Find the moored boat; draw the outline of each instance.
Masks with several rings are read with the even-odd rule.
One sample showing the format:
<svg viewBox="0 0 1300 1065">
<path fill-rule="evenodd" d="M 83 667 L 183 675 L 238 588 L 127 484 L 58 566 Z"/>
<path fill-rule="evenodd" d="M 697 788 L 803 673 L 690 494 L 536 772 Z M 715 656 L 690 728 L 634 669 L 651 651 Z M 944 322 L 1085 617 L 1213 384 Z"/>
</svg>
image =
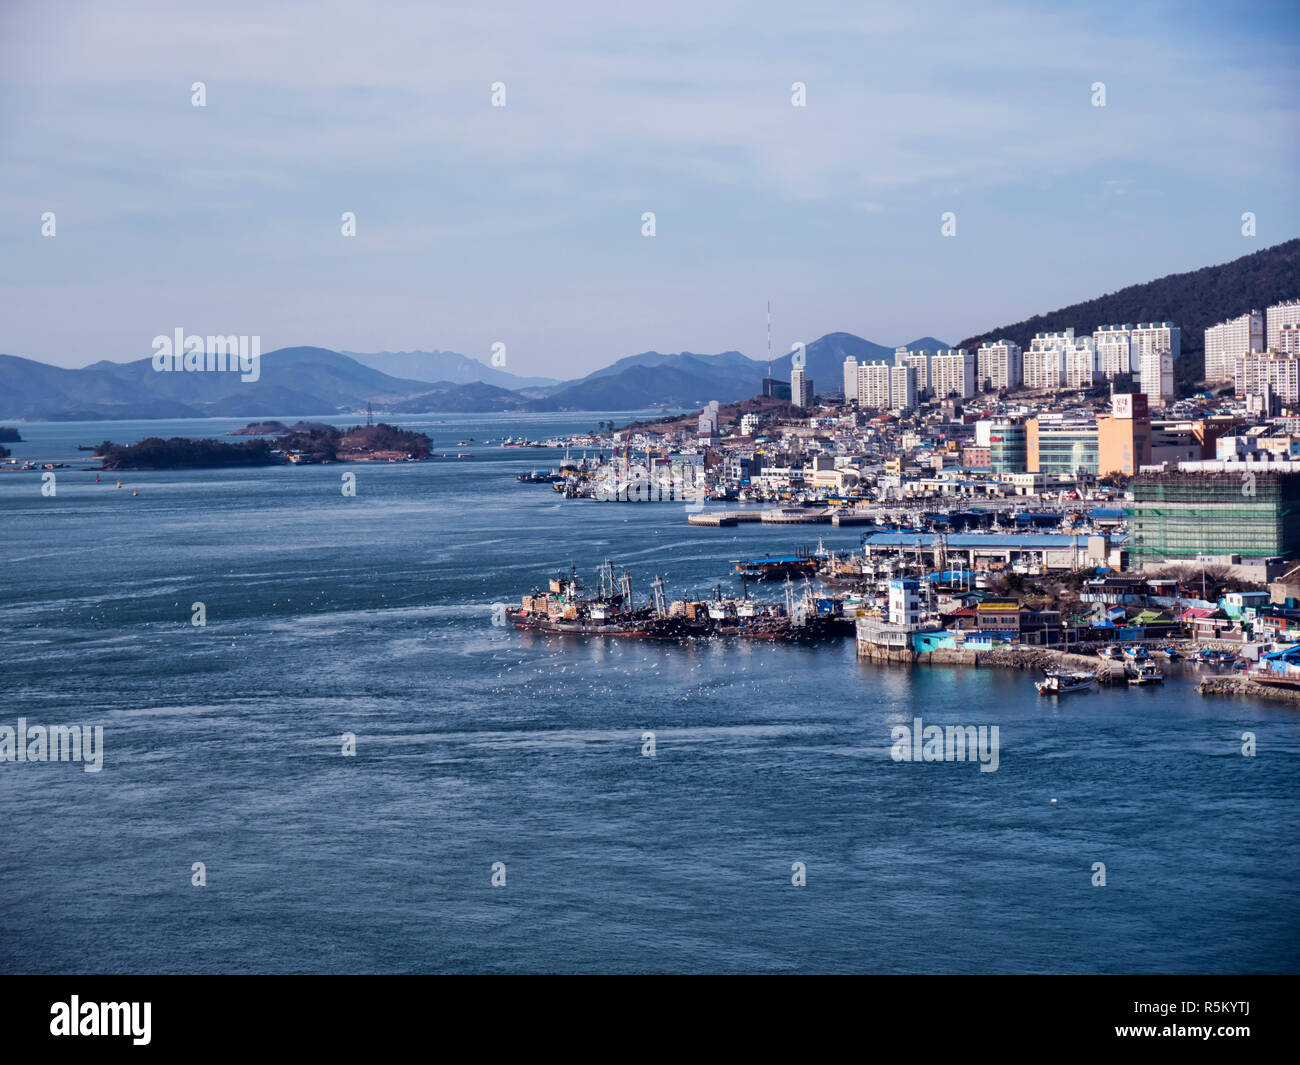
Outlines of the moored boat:
<svg viewBox="0 0 1300 1065">
<path fill-rule="evenodd" d="M 1164 675 L 1154 663 L 1145 662 L 1131 669 L 1128 679 L 1128 684 L 1137 686 L 1159 684 L 1163 682 Z"/>
<path fill-rule="evenodd" d="M 1035 683 L 1036 687 L 1040 695 L 1057 695 L 1090 690 L 1096 679 L 1094 674 L 1085 672 L 1055 671 L 1047 671 L 1043 680 Z"/>
</svg>

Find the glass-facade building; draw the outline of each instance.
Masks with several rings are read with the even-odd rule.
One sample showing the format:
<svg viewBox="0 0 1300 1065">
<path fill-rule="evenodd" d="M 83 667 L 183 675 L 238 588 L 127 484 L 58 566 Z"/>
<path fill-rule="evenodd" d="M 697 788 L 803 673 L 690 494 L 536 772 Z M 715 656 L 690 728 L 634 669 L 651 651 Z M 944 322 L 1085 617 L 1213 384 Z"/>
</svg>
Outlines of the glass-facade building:
<svg viewBox="0 0 1300 1065">
<path fill-rule="evenodd" d="M 1096 425 L 1058 426 L 1039 424 L 1037 428 L 1037 471 L 1052 476 L 1058 475 L 1071 477 L 1083 474 L 1097 475 L 1098 471 L 1098 433 Z"/>
<path fill-rule="evenodd" d="M 1025 424 L 1017 422 L 995 422 L 990 428 L 989 442 L 990 454 L 990 466 L 993 473 L 1022 473 L 1027 471 L 1027 429 Z"/>
<path fill-rule="evenodd" d="M 1249 470 L 1244 463 L 1239 471 L 1184 471 L 1138 474 L 1132 482 L 1134 500 L 1125 508 L 1130 524 L 1129 556 L 1134 566 L 1169 559 L 1194 559 L 1199 555 L 1288 556 L 1300 551 L 1300 473 Z"/>
</svg>

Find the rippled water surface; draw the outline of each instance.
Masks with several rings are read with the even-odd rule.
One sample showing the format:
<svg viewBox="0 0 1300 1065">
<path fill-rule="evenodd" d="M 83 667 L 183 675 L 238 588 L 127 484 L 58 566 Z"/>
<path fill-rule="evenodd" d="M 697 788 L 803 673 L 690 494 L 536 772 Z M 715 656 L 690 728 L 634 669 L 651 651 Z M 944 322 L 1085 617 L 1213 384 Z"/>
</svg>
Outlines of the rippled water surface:
<svg viewBox="0 0 1300 1065">
<path fill-rule="evenodd" d="M 537 971 L 1238 972 L 1300 969 L 1300 712 L 1280 705 L 1200 698 L 1190 669 L 1161 688 L 1039 699 L 1027 674 L 956 668 L 907 669 L 858 663 L 851 642 L 800 648 L 739 643 L 645 644 L 543 638 L 492 626 L 492 603 L 513 600 L 570 562 L 590 576 L 605 556 L 630 570 L 640 593 L 659 574 L 673 594 L 727 582 L 728 560 L 809 541 L 806 529 L 690 529 L 681 505 L 566 503 L 546 486 L 517 485 L 514 474 L 555 463 L 555 453 L 459 445 L 459 439 L 589 428 L 605 414 L 515 418 L 461 416 L 412 422 L 453 457 L 420 464 L 137 473 L 115 476 L 59 470 L 55 498 L 42 498 L 36 473 L 0 473 L 0 724 L 102 724 L 105 768 L 0 762 L 0 970 L 56 972 Z M 890 756 L 891 728 L 921 715 L 925 723 L 999 726 L 999 770 L 968 763 L 896 763 Z M 240 422 L 26 425 L 13 453 L 89 466 L 73 445 L 160 435 L 218 434 Z M 856 531 L 825 529 L 827 546 L 851 547 Z M 357 473 L 356 498 L 340 494 L 343 471 Z M 792 862 L 806 863 L 807 886 L 791 886 Z M 207 887 L 191 887 L 193 863 L 206 863 Z M 1240 754 L 1245 731 L 1257 735 L 1258 756 Z M 642 757 L 644 731 L 656 733 L 656 757 Z M 491 886 L 494 862 L 506 863 L 506 887 Z M 356 757 L 341 756 L 341 735 L 356 735 Z M 206 605 L 206 627 L 190 625 L 193 603 Z M 1093 887 L 1093 863 L 1105 862 L 1107 886 Z"/>
</svg>

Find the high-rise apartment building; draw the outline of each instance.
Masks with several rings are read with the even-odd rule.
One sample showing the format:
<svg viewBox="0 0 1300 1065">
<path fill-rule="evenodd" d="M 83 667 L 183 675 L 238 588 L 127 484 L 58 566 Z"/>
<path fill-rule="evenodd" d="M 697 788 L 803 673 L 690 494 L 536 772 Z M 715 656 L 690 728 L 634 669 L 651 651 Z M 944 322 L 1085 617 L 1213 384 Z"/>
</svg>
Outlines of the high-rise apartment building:
<svg viewBox="0 0 1300 1065">
<path fill-rule="evenodd" d="M 1264 317 L 1260 311 L 1253 310 L 1236 318 L 1226 320 L 1206 329 L 1204 336 L 1205 373 L 1204 380 L 1208 383 L 1221 383 L 1234 379 L 1238 357 L 1265 350 Z"/>
<path fill-rule="evenodd" d="M 1270 306 L 1266 308 L 1266 344 L 1268 349 L 1276 349 L 1279 343 L 1281 329 L 1285 325 L 1300 325 L 1300 299 L 1292 299 Z"/>
<path fill-rule="evenodd" d="M 1099 326 L 1093 333 L 1093 340 L 1097 355 L 1098 371 L 1105 380 L 1112 381 L 1118 376 L 1136 374 L 1138 369 L 1130 341 L 1131 324 Z"/>
<path fill-rule="evenodd" d="M 1281 354 L 1300 356 L 1300 325 L 1289 323 L 1285 323 L 1280 328 L 1277 342 L 1273 350 Z"/>
<path fill-rule="evenodd" d="M 1259 353 L 1239 356 L 1235 361 L 1234 383 L 1238 397 L 1260 396 L 1272 401 L 1294 405 L 1300 401 L 1300 360 L 1294 356 L 1271 353 Z M 1260 409 L 1270 413 L 1273 409 L 1273 402 L 1266 402 Z"/>
<path fill-rule="evenodd" d="M 1074 348 L 1075 342 L 1074 329 L 1070 328 L 1063 331 L 1039 333 L 1031 340 L 1030 348 L 1023 355 L 1024 386 L 1028 389 L 1039 390 L 1059 390 L 1064 386 L 1065 374 L 1065 350 Z"/>
<path fill-rule="evenodd" d="M 859 364 L 858 370 L 859 380 L 858 388 L 860 405 L 866 408 L 885 410 L 890 409 L 890 375 L 893 368 L 886 363 L 865 362 Z"/>
<path fill-rule="evenodd" d="M 843 388 L 846 403 L 854 403 L 859 401 L 858 384 L 858 362 L 854 356 L 848 356 L 845 360 L 843 367 Z"/>
<path fill-rule="evenodd" d="M 807 377 L 805 367 L 794 367 L 791 373 L 791 402 L 797 408 L 804 410 L 813 407 L 813 381 Z"/>
<path fill-rule="evenodd" d="M 1073 345 L 1063 350 L 1063 374 L 1065 386 L 1069 388 L 1090 389 L 1094 387 L 1099 378 L 1096 353 L 1093 339 L 1089 337 L 1076 338 Z"/>
<path fill-rule="evenodd" d="M 901 410 L 916 408 L 918 400 L 916 378 L 916 373 L 913 367 L 908 365 L 890 367 L 890 409 Z"/>
<path fill-rule="evenodd" d="M 930 391 L 935 398 L 941 399 L 953 396 L 960 398 L 971 398 L 975 393 L 976 363 L 975 354 L 964 349 L 937 351 L 930 361 Z"/>
<path fill-rule="evenodd" d="M 1023 380 L 1023 360 L 1021 348 L 1015 342 L 1005 339 L 982 344 L 976 353 L 976 389 L 1013 390 L 1021 387 Z"/>
<path fill-rule="evenodd" d="M 931 353 L 927 350 L 911 351 L 903 346 L 895 350 L 895 366 L 901 366 L 905 365 L 913 368 L 918 400 L 932 396 L 933 392 L 932 372 L 931 368 L 932 358 Z"/>
<path fill-rule="evenodd" d="M 1163 322 L 1139 323 L 1130 331 L 1130 342 L 1138 367 L 1140 379 L 1140 390 L 1146 395 L 1150 404 L 1161 404 L 1174 395 L 1174 366 L 1181 354 L 1180 328 L 1167 321 Z"/>
</svg>

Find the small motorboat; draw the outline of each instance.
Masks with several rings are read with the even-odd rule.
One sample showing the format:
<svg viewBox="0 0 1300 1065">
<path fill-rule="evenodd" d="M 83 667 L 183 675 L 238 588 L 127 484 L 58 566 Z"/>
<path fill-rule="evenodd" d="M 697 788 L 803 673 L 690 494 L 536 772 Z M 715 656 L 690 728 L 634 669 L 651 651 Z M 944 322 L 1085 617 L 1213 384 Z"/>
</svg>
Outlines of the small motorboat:
<svg viewBox="0 0 1300 1065">
<path fill-rule="evenodd" d="M 1043 680 L 1035 683 L 1036 689 L 1040 695 L 1057 695 L 1090 690 L 1096 679 L 1094 674 L 1083 672 L 1047 671 Z"/>
<path fill-rule="evenodd" d="M 1146 660 L 1149 656 L 1149 652 L 1145 646 L 1139 644 L 1135 644 L 1124 647 L 1123 653 L 1128 659 L 1136 661 Z"/>
<path fill-rule="evenodd" d="M 1122 650 L 1116 645 L 1107 645 L 1100 648 L 1098 651 L 1099 656 L 1108 660 L 1119 660 L 1122 656 Z"/>
<path fill-rule="evenodd" d="M 1162 683 L 1164 678 L 1163 674 L 1155 664 L 1147 662 L 1132 668 L 1128 680 L 1129 685 L 1140 686 L 1158 684 Z"/>
</svg>

